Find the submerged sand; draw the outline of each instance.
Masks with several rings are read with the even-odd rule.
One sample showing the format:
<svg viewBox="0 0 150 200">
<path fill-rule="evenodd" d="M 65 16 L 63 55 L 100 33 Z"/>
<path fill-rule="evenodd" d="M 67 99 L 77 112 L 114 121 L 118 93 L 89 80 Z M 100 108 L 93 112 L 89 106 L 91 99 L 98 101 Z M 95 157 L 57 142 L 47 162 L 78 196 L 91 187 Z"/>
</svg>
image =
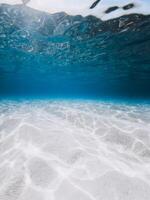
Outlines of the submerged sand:
<svg viewBox="0 0 150 200">
<path fill-rule="evenodd" d="M 112 103 L 105 103 L 93 101 L 41 101 L 25 102 L 3 101 L 0 104 L 0 200 L 96 200 L 150 200 L 150 105 L 132 105 Z"/>
</svg>

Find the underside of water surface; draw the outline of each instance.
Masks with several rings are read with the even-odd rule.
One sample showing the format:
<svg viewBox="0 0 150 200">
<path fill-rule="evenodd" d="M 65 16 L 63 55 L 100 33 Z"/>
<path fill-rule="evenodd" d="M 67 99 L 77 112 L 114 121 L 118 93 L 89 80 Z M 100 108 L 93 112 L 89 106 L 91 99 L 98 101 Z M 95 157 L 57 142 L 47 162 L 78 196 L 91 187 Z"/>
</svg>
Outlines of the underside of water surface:
<svg viewBox="0 0 150 200">
<path fill-rule="evenodd" d="M 54 14 L 50 14 L 32 9 L 24 5 L 14 5 L 0 4 L 0 97 L 37 97 L 41 98 L 45 97 L 52 98 L 107 98 L 148 99 L 150 96 L 150 21 L 150 15 L 134 14 L 126 15 L 113 19 L 103 21 L 93 16 L 88 16 L 84 17 L 80 15 L 71 16 L 63 12 Z"/>
</svg>

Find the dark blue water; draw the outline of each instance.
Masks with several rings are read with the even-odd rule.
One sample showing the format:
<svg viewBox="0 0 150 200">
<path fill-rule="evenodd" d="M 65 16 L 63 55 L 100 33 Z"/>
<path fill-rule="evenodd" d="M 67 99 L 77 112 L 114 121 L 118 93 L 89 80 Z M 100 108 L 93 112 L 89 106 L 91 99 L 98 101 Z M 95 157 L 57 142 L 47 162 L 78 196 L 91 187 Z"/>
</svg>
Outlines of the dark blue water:
<svg viewBox="0 0 150 200">
<path fill-rule="evenodd" d="M 19 97 L 78 98 L 113 98 L 118 99 L 122 98 L 127 99 L 150 99 L 150 16 L 144 16 L 136 14 L 104 22 L 94 17 L 90 16 L 84 18 L 80 16 L 69 16 L 63 13 L 59 13 L 52 15 L 33 10 L 29 8 L 20 6 L 15 6 L 1 5 L 0 8 L 0 97 Z"/>
</svg>

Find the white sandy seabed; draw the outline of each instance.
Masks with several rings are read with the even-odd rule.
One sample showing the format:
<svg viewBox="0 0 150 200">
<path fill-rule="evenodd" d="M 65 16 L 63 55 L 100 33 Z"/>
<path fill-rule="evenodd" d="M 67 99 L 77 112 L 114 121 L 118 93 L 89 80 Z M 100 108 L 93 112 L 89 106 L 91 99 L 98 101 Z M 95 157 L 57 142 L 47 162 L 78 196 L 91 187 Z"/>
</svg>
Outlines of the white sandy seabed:
<svg viewBox="0 0 150 200">
<path fill-rule="evenodd" d="M 119 104 L 91 102 L 74 101 L 50 101 L 16 102 L 4 101 L 0 103 L 0 200 L 150 200 L 150 107 L 138 105 L 136 106 Z"/>
</svg>

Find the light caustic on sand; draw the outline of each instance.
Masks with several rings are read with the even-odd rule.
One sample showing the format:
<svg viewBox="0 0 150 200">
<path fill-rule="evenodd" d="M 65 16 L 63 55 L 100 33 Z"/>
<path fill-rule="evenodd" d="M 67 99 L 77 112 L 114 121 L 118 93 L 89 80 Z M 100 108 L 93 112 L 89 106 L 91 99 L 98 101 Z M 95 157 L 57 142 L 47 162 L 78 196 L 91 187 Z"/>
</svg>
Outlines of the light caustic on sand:
<svg viewBox="0 0 150 200">
<path fill-rule="evenodd" d="M 150 106 L 132 106 L 107 103 L 90 102 L 56 101 L 37 101 L 35 102 L 1 102 L 0 107 L 0 200 L 91 200 L 149 200 L 150 194 Z"/>
</svg>

